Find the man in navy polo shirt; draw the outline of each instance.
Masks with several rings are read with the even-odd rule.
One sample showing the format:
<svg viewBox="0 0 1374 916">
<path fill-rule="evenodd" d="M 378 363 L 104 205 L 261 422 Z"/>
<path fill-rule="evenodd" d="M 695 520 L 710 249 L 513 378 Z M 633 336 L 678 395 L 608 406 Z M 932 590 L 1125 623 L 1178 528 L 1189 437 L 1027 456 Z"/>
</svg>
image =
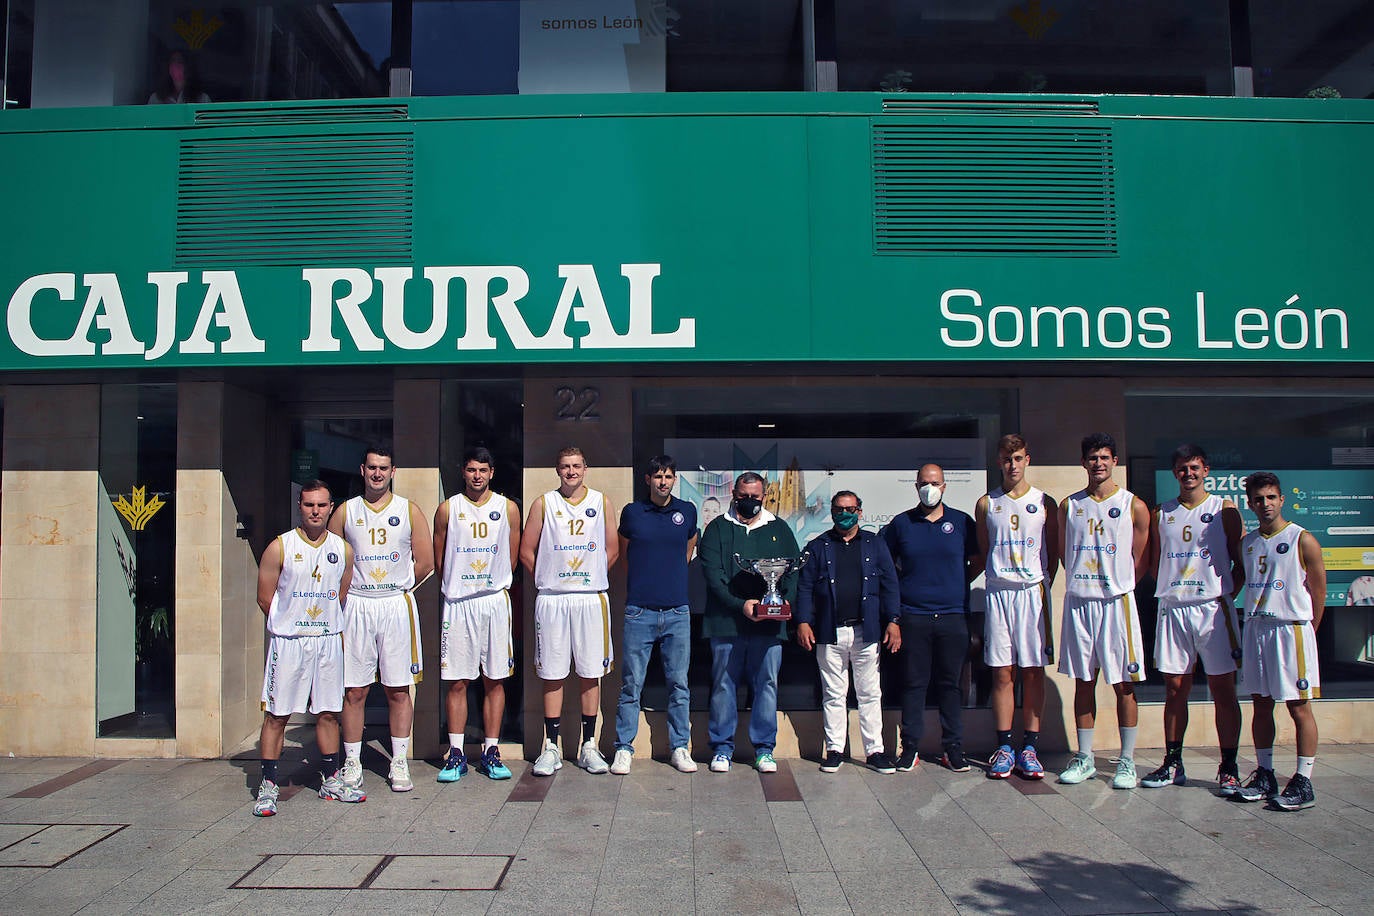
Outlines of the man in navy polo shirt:
<svg viewBox="0 0 1374 916">
<path fill-rule="evenodd" d="M 647 667 L 654 643 L 659 641 L 668 691 L 668 724 L 672 765 L 685 774 L 698 770 L 688 751 L 690 733 L 688 671 L 690 656 L 690 621 L 687 570 L 697 540 L 697 515 L 695 505 L 671 495 L 676 482 L 675 461 L 664 454 L 650 459 L 644 476 L 649 497 L 624 506 L 620 518 L 621 552 L 628 557 L 627 593 L 622 644 L 622 685 L 618 703 L 616 749 L 610 772 L 623 776 L 630 772 L 640 715 L 640 698 Z"/>
<path fill-rule="evenodd" d="M 902 709 L 900 771 L 912 771 L 918 763 L 917 747 L 923 735 L 926 693 L 934 672 L 944 752 L 940 762 L 958 773 L 970 770 L 962 749 L 962 699 L 960 676 L 969 647 L 969 584 L 982 572 L 983 562 L 973 521 L 966 513 L 942 504 L 946 486 L 942 467 L 929 463 L 919 470 L 916 484 L 921 503 L 896 517 L 881 531 L 899 572 L 901 649 L 905 671 Z"/>
</svg>

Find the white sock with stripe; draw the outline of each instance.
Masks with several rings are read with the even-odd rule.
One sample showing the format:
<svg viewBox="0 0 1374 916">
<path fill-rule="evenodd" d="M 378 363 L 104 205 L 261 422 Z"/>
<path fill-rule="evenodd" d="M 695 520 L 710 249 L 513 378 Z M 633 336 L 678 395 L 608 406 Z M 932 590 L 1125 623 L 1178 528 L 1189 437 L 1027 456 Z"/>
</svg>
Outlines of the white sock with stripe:
<svg viewBox="0 0 1374 916">
<path fill-rule="evenodd" d="M 394 759 L 405 759 L 407 755 L 410 737 L 398 737 L 393 735 L 391 737 L 392 755 Z"/>
<path fill-rule="evenodd" d="M 343 746 L 346 760 L 356 760 L 360 759 L 361 746 L 363 742 L 343 742 Z"/>
</svg>

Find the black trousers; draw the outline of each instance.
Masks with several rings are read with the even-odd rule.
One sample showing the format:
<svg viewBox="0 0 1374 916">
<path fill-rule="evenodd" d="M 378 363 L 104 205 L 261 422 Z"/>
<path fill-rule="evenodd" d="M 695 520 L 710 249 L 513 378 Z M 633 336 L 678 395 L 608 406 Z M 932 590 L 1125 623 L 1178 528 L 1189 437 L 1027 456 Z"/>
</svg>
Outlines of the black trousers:
<svg viewBox="0 0 1374 916">
<path fill-rule="evenodd" d="M 924 715 L 928 688 L 934 690 L 938 706 L 944 747 L 962 745 L 962 712 L 963 698 L 960 686 L 960 676 L 968 653 L 969 637 L 967 614 L 924 615 L 904 613 L 899 622 L 902 638 L 901 655 L 904 659 L 905 683 L 902 698 L 901 742 L 904 748 L 918 746 L 924 731 Z"/>
</svg>

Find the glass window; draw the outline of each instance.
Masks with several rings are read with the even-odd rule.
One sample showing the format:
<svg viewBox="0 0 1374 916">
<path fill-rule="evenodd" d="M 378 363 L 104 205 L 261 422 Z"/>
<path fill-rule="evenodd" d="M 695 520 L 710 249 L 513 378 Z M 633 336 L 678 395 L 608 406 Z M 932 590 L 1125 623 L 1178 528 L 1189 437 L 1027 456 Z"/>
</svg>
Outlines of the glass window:
<svg viewBox="0 0 1374 916">
<path fill-rule="evenodd" d="M 31 100 L 31 83 L 33 55 L 34 0 L 10 0 L 7 5 L 7 15 L 0 23 L 0 49 L 3 53 L 3 58 L 0 62 L 0 87 L 3 91 L 3 108 L 29 108 Z"/>
<path fill-rule="evenodd" d="M 175 583 L 176 385 L 103 385 L 102 389 L 99 470 L 103 494 L 98 521 L 97 568 L 97 719 L 99 737 L 169 737 L 174 735 Z"/>
<path fill-rule="evenodd" d="M 1228 7 L 1224 0 L 1163 0 L 1151 4 L 1067 0 L 835 0 L 838 82 L 842 90 L 1113 93 L 1228 95 L 1232 92 Z"/>
<path fill-rule="evenodd" d="M 1310 94 L 1329 94 L 1330 89 L 1347 98 L 1367 98 L 1374 94 L 1374 72 L 1370 65 L 1369 47 L 1374 41 L 1374 10 L 1370 3 L 1357 0 L 1318 0 L 1297 4 L 1275 0 L 1249 0 L 1255 95 L 1259 96 L 1300 97 Z"/>
<path fill-rule="evenodd" d="M 1170 472 L 1170 454 L 1180 443 L 1197 443 L 1208 453 L 1211 472 L 1208 490 L 1236 501 L 1248 532 L 1255 529 L 1258 521 L 1246 506 L 1241 482 L 1246 474 L 1265 469 L 1277 473 L 1285 489 L 1284 517 L 1311 531 L 1322 545 L 1328 571 L 1326 616 L 1317 634 L 1324 697 L 1374 697 L 1374 545 L 1374 393 L 1332 393 L 1180 391 L 1141 391 L 1127 394 L 1130 487 L 1152 506 L 1178 493 Z M 1144 640 L 1153 653 L 1155 606 L 1152 579 L 1138 591 Z M 1162 686 L 1143 695 L 1151 699 L 1162 699 Z M 1151 669 L 1149 684 L 1162 684 L 1162 678 Z M 1195 678 L 1195 695 L 1205 697 L 1205 690 Z"/>
</svg>

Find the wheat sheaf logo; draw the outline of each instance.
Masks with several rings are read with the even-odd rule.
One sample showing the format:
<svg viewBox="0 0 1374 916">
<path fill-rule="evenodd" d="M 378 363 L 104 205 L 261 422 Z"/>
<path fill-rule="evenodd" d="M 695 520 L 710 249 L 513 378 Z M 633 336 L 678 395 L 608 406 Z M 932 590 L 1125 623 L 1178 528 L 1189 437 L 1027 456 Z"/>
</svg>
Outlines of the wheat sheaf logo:
<svg viewBox="0 0 1374 916">
<path fill-rule="evenodd" d="M 172 25 L 173 29 L 186 43 L 191 50 L 200 50 L 206 43 L 224 24 L 220 17 L 212 15 L 208 20 L 203 10 L 192 10 L 187 19 L 177 18 Z"/>
<path fill-rule="evenodd" d="M 487 560 L 475 560 L 470 563 L 470 566 L 475 573 L 480 574 L 485 572 L 489 564 Z"/>
<path fill-rule="evenodd" d="M 576 556 L 568 561 L 569 570 L 576 571 L 580 570 L 586 560 L 580 556 Z"/>
<path fill-rule="evenodd" d="M 1057 22 L 1061 15 L 1057 10 L 1044 8 L 1039 0 L 1029 0 L 1023 7 L 1013 7 L 1009 14 L 1018 27 L 1033 40 L 1038 40 Z"/>
<path fill-rule="evenodd" d="M 373 581 L 378 583 L 387 578 L 388 573 L 385 569 L 375 568 L 368 572 L 368 575 Z"/>
<path fill-rule="evenodd" d="M 133 531 L 142 531 L 159 510 L 166 505 L 166 501 L 155 493 L 150 500 L 146 497 L 146 486 L 133 488 L 128 499 L 122 494 L 112 501 L 113 507 L 125 518 Z"/>
<path fill-rule="evenodd" d="M 1099 562 L 1095 559 L 1090 559 L 1084 562 L 1085 569 L 1091 573 L 1095 573 L 1099 570 L 1100 566 Z"/>
<path fill-rule="evenodd" d="M 313 606 L 306 608 L 305 613 L 313 620 L 317 619 L 324 611 L 324 609 L 318 606 Z"/>
</svg>

